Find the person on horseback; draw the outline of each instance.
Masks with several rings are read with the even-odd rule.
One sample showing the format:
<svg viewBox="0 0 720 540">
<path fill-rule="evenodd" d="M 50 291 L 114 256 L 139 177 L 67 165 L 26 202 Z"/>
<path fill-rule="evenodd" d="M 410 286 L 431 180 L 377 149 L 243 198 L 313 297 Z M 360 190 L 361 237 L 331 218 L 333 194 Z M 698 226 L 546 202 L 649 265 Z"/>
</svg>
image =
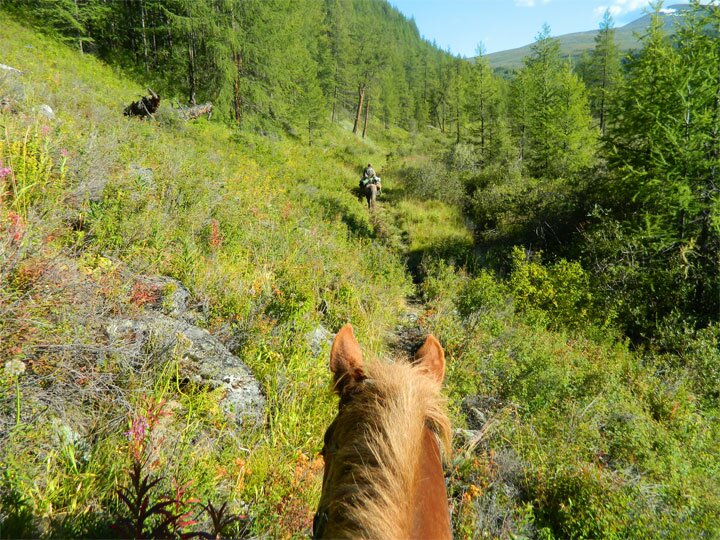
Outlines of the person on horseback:
<svg viewBox="0 0 720 540">
<path fill-rule="evenodd" d="M 376 175 L 375 171 L 370 163 L 368 163 L 368 166 L 364 169 L 363 174 L 363 178 L 366 179 L 374 178 Z"/>
<path fill-rule="evenodd" d="M 375 171 L 369 162 L 367 166 L 363 171 L 362 178 L 361 177 L 359 188 L 363 189 L 369 184 L 376 184 L 378 188 L 378 194 L 382 193 L 381 192 L 381 179 L 377 176 Z"/>
</svg>

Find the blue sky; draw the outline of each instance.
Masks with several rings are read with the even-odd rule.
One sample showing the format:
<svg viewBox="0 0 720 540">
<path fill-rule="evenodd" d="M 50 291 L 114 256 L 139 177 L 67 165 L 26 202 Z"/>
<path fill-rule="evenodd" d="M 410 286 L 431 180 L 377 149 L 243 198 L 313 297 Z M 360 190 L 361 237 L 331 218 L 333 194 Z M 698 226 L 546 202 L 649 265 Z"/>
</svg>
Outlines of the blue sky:
<svg viewBox="0 0 720 540">
<path fill-rule="evenodd" d="M 522 46 L 532 42 L 544 23 L 548 23 L 553 35 L 597 29 L 605 9 L 610 9 L 618 27 L 640 17 L 649 5 L 649 0 L 388 0 L 407 17 L 413 17 L 422 35 L 442 48 L 463 56 L 474 56 L 476 47 L 482 41 L 488 53 Z M 666 6 L 685 1 L 665 1 Z"/>
</svg>

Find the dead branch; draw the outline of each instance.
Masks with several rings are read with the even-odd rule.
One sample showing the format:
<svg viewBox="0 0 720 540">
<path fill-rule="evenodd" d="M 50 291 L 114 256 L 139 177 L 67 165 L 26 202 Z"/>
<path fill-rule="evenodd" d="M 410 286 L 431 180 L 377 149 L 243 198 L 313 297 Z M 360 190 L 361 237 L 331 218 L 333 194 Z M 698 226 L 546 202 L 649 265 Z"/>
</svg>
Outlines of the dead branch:
<svg viewBox="0 0 720 540">
<path fill-rule="evenodd" d="M 186 120 L 192 120 L 197 118 L 203 115 L 207 114 L 209 120 L 210 116 L 211 117 L 213 106 L 211 102 L 207 102 L 199 105 L 193 105 L 189 107 L 179 107 L 180 116 Z"/>
<path fill-rule="evenodd" d="M 143 118 L 152 117 L 159 107 L 160 101 L 160 97 L 149 88 L 148 89 L 150 96 L 143 96 L 140 100 L 133 102 L 124 109 L 124 116 L 137 116 Z"/>
</svg>

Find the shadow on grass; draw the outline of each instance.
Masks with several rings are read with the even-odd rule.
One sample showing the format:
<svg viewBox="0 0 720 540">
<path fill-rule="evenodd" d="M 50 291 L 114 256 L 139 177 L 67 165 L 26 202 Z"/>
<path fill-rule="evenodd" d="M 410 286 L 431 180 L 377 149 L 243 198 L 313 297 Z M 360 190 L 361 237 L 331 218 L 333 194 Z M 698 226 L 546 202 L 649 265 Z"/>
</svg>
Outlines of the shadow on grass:
<svg viewBox="0 0 720 540">
<path fill-rule="evenodd" d="M 350 232 L 354 237 L 375 238 L 375 231 L 369 219 L 363 216 L 361 212 L 368 212 L 364 197 L 360 199 L 360 192 L 359 188 L 353 188 L 352 192 L 359 200 L 359 204 L 362 204 L 362 210 L 355 209 L 348 203 L 338 197 L 326 196 L 322 196 L 317 199 L 323 210 L 325 217 L 330 219 L 337 216 L 348 228 Z"/>
<path fill-rule="evenodd" d="M 455 237 L 450 237 L 435 242 L 426 248 L 420 249 L 409 250 L 406 255 L 406 266 L 413 279 L 413 282 L 417 284 L 423 281 L 425 277 L 423 265 L 427 260 L 442 260 L 457 267 L 465 268 L 471 271 L 474 270 L 478 262 L 474 250 L 473 242 Z"/>
</svg>

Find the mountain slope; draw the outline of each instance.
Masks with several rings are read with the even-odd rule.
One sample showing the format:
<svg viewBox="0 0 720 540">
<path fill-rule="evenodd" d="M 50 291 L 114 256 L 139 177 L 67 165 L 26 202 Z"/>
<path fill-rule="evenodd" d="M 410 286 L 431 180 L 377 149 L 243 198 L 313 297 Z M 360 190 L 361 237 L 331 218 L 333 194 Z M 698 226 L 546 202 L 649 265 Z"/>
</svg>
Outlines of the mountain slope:
<svg viewBox="0 0 720 540">
<path fill-rule="evenodd" d="M 153 122 L 123 117 L 122 107 L 143 91 L 140 86 L 93 58 L 24 28 L 3 14 L 2 63 L 22 71 L 0 70 L 0 335 L 0 429 L 0 537 L 111 537 L 110 525 L 127 510 L 117 496 L 117 488 L 129 485 L 134 454 L 147 461 L 143 472 L 161 480 L 150 494 L 156 498 L 192 480 L 191 496 L 218 506 L 227 499 L 233 512 L 250 512 L 256 534 L 306 533 L 321 481 L 316 455 L 336 404 L 327 386 L 328 333 L 350 320 L 368 352 L 382 352 L 386 335 L 395 327 L 411 285 L 399 256 L 377 237 L 368 213 L 352 192 L 361 164 L 371 161 L 380 168 L 388 152 L 382 141 L 362 141 L 336 126 L 314 148 L 287 140 L 238 133 L 216 122 L 183 123 L 164 101 Z M 219 406 L 225 392 L 184 371 L 195 347 L 184 338 L 171 335 L 171 347 L 144 322 L 167 320 L 175 294 L 188 290 L 186 317 L 221 341 L 252 370 L 268 403 L 262 430 L 238 426 Z M 135 330 L 116 340 L 118 323 Z M 388 138 L 403 143 L 405 134 L 389 131 Z"/>
<path fill-rule="evenodd" d="M 567 34 L 555 37 L 559 40 L 562 56 L 576 60 L 585 52 L 593 49 L 595 45 L 594 41 L 598 31 L 593 30 Z M 616 29 L 616 41 L 621 51 L 628 51 L 638 46 L 638 37 L 650 24 L 651 16 L 649 14 Z M 518 69 L 522 64 L 523 58 L 530 53 L 532 44 L 518 48 L 489 54 L 486 57 L 493 69 Z M 667 31 L 671 33 L 682 11 L 689 9 L 688 4 L 677 4 L 663 10 L 662 17 Z"/>
</svg>

